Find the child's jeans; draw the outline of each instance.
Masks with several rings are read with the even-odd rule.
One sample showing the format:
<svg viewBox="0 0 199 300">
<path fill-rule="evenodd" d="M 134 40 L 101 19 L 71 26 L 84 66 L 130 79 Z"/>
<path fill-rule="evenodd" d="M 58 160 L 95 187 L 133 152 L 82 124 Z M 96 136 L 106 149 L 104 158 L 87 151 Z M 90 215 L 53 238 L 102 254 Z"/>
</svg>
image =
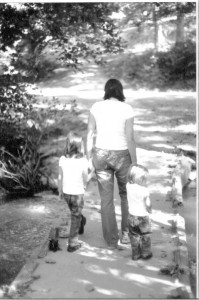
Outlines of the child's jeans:
<svg viewBox="0 0 199 300">
<path fill-rule="evenodd" d="M 81 212 L 83 208 L 84 204 L 83 195 L 74 195 L 64 194 L 64 198 L 66 201 L 71 212 L 71 223 L 69 239 L 69 244 L 70 246 L 74 246 L 78 244 L 78 232 L 80 227 L 82 215 Z"/>
<path fill-rule="evenodd" d="M 131 242 L 132 252 L 132 259 L 137 259 L 141 257 L 146 257 L 151 254 L 151 222 L 149 218 L 149 216 L 137 216 L 129 215 L 128 219 L 129 227 L 129 237 Z"/>
</svg>

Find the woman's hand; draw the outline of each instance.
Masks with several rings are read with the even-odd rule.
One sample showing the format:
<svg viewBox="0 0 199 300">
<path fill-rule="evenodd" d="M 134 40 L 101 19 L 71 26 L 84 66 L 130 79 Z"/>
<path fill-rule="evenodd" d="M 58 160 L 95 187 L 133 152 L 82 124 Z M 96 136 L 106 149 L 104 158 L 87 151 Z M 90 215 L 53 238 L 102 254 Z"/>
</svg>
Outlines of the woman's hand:
<svg viewBox="0 0 199 300">
<path fill-rule="evenodd" d="M 60 201 L 62 201 L 64 199 L 63 192 L 59 192 L 59 196 L 58 196 Z"/>
<path fill-rule="evenodd" d="M 59 198 L 61 201 L 63 198 L 63 190 L 62 192 L 63 186 L 63 171 L 61 167 L 59 165 L 59 171 L 58 180 L 58 184 Z"/>
<path fill-rule="evenodd" d="M 95 176 L 95 169 L 93 165 L 92 159 L 89 160 L 88 169 L 88 182 L 87 180 L 88 184 Z"/>
</svg>

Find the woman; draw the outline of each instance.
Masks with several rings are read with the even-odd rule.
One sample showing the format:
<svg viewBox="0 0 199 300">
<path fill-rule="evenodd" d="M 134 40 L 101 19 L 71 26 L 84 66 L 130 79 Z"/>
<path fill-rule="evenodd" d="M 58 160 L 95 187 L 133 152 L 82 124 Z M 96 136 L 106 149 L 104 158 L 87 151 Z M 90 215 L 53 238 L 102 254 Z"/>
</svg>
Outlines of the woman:
<svg viewBox="0 0 199 300">
<path fill-rule="evenodd" d="M 127 172 L 131 163 L 137 163 L 136 152 L 136 147 L 134 139 L 133 122 L 133 111 L 132 107 L 124 102 L 125 98 L 123 92 L 123 87 L 120 81 L 116 79 L 109 79 L 105 85 L 105 90 L 104 101 L 96 102 L 91 108 L 88 122 L 87 145 L 87 157 L 90 162 L 92 158 L 98 183 L 98 187 L 101 200 L 101 212 L 103 235 L 109 249 L 113 249 L 117 248 L 119 239 L 119 234 L 116 220 L 114 202 L 114 175 L 116 176 L 121 200 L 121 213 L 122 217 L 121 224 L 121 243 L 129 243 L 128 230 L 128 208 L 126 186 L 126 180 Z M 94 138 L 96 133 L 96 142 Z"/>
</svg>

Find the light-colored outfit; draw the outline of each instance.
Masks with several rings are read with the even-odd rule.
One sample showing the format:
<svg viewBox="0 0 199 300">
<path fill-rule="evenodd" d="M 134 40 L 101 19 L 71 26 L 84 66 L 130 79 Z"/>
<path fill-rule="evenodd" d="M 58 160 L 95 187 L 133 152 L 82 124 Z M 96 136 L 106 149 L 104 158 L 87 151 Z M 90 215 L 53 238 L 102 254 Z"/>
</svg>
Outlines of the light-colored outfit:
<svg viewBox="0 0 199 300">
<path fill-rule="evenodd" d="M 61 167 L 63 172 L 63 184 L 62 189 L 64 196 L 65 201 L 66 201 L 71 212 L 71 224 L 69 238 L 69 245 L 74 246 L 78 244 L 78 235 L 81 223 L 83 217 L 82 212 L 81 214 L 84 204 L 84 200 L 83 198 L 85 190 L 83 178 L 83 173 L 88 175 L 88 163 L 87 159 L 83 157 L 81 158 L 66 158 L 65 156 L 61 156 L 59 160 L 59 167 Z"/>
<path fill-rule="evenodd" d="M 104 238 L 109 246 L 116 246 L 119 239 L 119 234 L 116 220 L 114 202 L 114 175 L 116 176 L 118 184 L 119 192 L 121 199 L 121 209 L 122 217 L 121 224 L 122 236 L 128 235 L 128 206 L 126 192 L 126 175 L 131 162 L 130 155 L 128 149 L 125 131 L 125 124 L 127 120 L 134 117 L 133 109 L 130 105 L 112 98 L 103 101 L 97 102 L 93 105 L 90 111 L 95 118 L 97 135 L 96 136 L 96 142 L 95 147 L 93 150 L 93 164 L 95 169 L 101 201 L 101 213 L 103 234 Z"/>
<path fill-rule="evenodd" d="M 148 188 L 137 184 L 133 184 L 127 183 L 126 187 L 127 189 L 127 195 L 129 210 L 128 224 L 129 228 L 129 235 L 131 243 L 132 249 L 132 259 L 144 258 L 151 255 L 151 224 L 149 216 L 149 212 L 147 211 L 146 204 L 146 200 L 150 197 L 149 194 Z"/>
<path fill-rule="evenodd" d="M 88 168 L 88 162 L 86 158 L 85 157 L 79 158 L 66 158 L 65 156 L 61 156 L 59 161 L 59 165 L 62 169 L 63 173 L 63 193 L 66 194 L 75 195 L 84 194 L 85 189 L 84 187 L 83 176 L 83 172 L 87 172 Z"/>
<path fill-rule="evenodd" d="M 130 215 L 139 216 L 148 216 L 149 214 L 146 208 L 146 199 L 149 198 L 149 192 L 147 187 L 136 184 L 133 184 L 127 183 L 126 187 L 127 189 L 127 196 L 129 209 L 129 213 Z"/>
</svg>

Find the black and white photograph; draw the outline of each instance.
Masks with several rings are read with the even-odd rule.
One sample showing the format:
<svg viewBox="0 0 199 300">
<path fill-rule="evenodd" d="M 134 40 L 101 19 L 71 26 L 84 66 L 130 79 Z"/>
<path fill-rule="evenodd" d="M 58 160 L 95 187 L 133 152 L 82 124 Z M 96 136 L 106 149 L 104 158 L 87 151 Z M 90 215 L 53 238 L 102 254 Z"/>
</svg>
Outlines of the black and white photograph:
<svg viewBox="0 0 199 300">
<path fill-rule="evenodd" d="M 130 1 L 126 2 L 100 1 L 18 1 L 0 2 L 0 299 L 199 299 L 198 268 L 198 162 L 197 157 L 198 137 L 198 1 Z"/>
</svg>

